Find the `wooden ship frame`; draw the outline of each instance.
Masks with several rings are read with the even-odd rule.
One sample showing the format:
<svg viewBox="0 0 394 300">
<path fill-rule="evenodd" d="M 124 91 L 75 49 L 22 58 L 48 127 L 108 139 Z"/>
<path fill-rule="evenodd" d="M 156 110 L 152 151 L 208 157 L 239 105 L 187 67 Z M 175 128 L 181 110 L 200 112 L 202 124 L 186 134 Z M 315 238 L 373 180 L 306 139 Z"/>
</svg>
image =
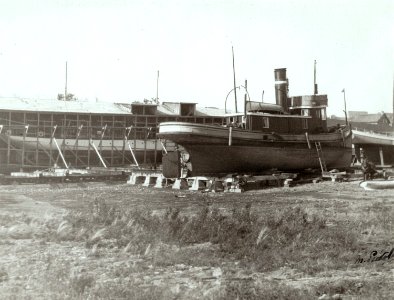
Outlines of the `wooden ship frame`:
<svg viewBox="0 0 394 300">
<path fill-rule="evenodd" d="M 140 103 L 109 103 L 101 102 L 73 101 L 14 99 L 2 99 L 0 101 L 0 173 L 5 174 L 15 171 L 31 171 L 52 168 L 56 165 L 60 168 L 93 168 L 97 167 L 114 168 L 135 166 L 155 169 L 162 163 L 162 152 L 173 150 L 176 146 L 173 142 L 157 139 L 158 124 L 167 121 L 177 121 L 207 124 L 223 124 L 223 111 L 215 108 L 197 108 L 196 103 L 176 102 L 164 102 L 160 104 L 147 101 Z"/>
</svg>

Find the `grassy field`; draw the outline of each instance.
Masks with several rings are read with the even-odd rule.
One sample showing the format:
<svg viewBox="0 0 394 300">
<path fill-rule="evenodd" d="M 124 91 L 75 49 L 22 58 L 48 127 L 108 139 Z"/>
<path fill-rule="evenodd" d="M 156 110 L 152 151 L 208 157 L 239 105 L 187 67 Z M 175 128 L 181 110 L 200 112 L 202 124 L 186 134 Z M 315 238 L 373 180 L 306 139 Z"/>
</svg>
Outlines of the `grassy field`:
<svg viewBox="0 0 394 300">
<path fill-rule="evenodd" d="M 354 182 L 342 183 L 325 182 L 286 188 L 273 188 L 239 194 L 194 192 L 147 188 L 122 184 L 89 183 L 85 184 L 0 186 L 0 298 L 5 299 L 355 299 L 393 299 L 394 293 L 392 287 L 394 280 L 394 203 L 391 191 L 364 191 Z"/>
</svg>

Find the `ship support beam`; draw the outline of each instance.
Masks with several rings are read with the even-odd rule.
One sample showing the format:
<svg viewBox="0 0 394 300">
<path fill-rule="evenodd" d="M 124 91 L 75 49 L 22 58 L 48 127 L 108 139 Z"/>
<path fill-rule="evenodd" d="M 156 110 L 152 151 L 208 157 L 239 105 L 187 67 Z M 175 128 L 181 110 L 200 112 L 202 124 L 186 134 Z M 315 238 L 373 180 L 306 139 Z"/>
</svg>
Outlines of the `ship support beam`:
<svg viewBox="0 0 394 300">
<path fill-rule="evenodd" d="M 61 150 L 57 142 L 55 137 L 54 136 L 55 132 L 57 128 L 57 125 L 55 125 L 54 128 L 51 139 L 52 140 L 54 141 L 55 145 L 57 148 L 59 152 L 60 157 L 61 157 L 66 168 L 67 170 L 68 168 L 68 166 Z"/>
<path fill-rule="evenodd" d="M 94 149 L 98 156 L 101 162 L 106 169 L 107 167 L 107 165 L 105 163 L 103 158 L 95 145 L 93 141 L 94 140 L 90 140 L 90 143 Z"/>
<path fill-rule="evenodd" d="M 379 147 L 380 164 L 383 166 L 385 165 L 384 162 L 384 158 L 383 151 L 382 147 Z"/>
<path fill-rule="evenodd" d="M 127 133 L 128 134 L 126 134 L 124 139 L 125 143 L 127 143 L 129 149 L 132 155 L 134 161 L 138 168 L 140 169 L 140 167 L 136 158 L 134 154 L 134 151 L 133 151 L 128 139 L 130 133 L 132 128 L 132 126 L 131 126 L 127 128 L 126 127 Z M 146 148 L 145 149 L 145 152 L 144 150 L 145 155 L 144 158 L 146 155 Z M 146 147 L 146 142 L 145 145 L 145 146 Z"/>
</svg>

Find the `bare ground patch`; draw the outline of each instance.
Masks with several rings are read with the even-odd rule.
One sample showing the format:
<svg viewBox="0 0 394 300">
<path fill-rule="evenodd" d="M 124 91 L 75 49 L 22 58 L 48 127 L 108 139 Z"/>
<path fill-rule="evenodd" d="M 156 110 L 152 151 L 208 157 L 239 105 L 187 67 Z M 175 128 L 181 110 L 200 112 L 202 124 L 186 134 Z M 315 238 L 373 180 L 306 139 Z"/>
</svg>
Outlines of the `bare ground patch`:
<svg viewBox="0 0 394 300">
<path fill-rule="evenodd" d="M 244 299 L 343 298 L 392 298 L 390 286 L 394 280 L 394 259 L 356 263 L 358 257 L 373 260 L 372 251 L 376 250 L 378 255 L 393 248 L 394 201 L 388 191 L 367 192 L 359 188 L 357 182 L 339 183 L 325 182 L 289 188 L 276 188 L 237 194 L 208 194 L 135 187 L 124 184 L 91 183 L 85 184 L 11 186 L 2 188 L 0 196 L 0 294 L 4 298 L 84 299 L 88 298 L 119 299 Z"/>
</svg>

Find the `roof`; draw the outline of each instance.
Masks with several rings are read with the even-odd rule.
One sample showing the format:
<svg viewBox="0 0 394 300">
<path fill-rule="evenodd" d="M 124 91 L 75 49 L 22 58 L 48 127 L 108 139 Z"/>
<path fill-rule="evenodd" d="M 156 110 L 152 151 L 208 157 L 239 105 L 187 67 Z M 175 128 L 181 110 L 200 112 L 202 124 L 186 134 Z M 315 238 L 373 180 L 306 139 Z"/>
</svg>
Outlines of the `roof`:
<svg viewBox="0 0 394 300">
<path fill-rule="evenodd" d="M 187 102 L 171 101 L 163 101 L 163 104 L 167 104 L 165 103 L 170 104 L 198 104 L 195 102 Z"/>
<path fill-rule="evenodd" d="M 69 112 L 78 113 L 107 114 L 125 114 L 130 113 L 130 104 L 119 103 L 84 101 L 80 100 L 76 101 L 43 100 L 15 98 L 0 98 L 0 110 L 28 111 L 37 112 L 48 112 L 71 113 Z"/>
<path fill-rule="evenodd" d="M 388 118 L 389 119 L 391 124 L 393 123 L 393 113 L 385 113 Z"/>
<path fill-rule="evenodd" d="M 372 123 L 376 123 L 381 119 L 382 115 L 383 114 L 379 113 L 377 114 L 373 114 L 357 115 L 350 118 L 349 119 L 350 121 L 357 122 Z"/>
<path fill-rule="evenodd" d="M 195 115 L 198 116 L 218 116 L 220 117 L 225 116 L 225 110 L 223 109 L 218 108 L 214 107 L 196 107 L 196 110 Z"/>
<path fill-rule="evenodd" d="M 392 113 L 387 113 L 381 112 L 383 113 L 361 115 L 357 117 L 353 116 L 353 118 L 349 118 L 349 122 L 353 128 L 368 130 L 378 132 L 383 132 L 392 131 Z M 327 127 L 334 126 L 337 124 L 344 124 L 345 122 L 343 117 L 340 118 L 335 116 L 330 116 L 332 117 L 327 119 Z"/>
<path fill-rule="evenodd" d="M 268 111 L 283 112 L 283 110 L 282 106 L 276 104 L 259 102 L 253 101 L 249 101 L 247 102 L 246 103 L 246 110 L 249 111 Z"/>
<path fill-rule="evenodd" d="M 137 105 L 141 104 L 142 105 L 155 106 L 151 104 L 139 103 L 135 102 L 131 103 L 115 103 L 95 101 L 82 101 L 84 100 L 70 101 L 49 100 L 35 99 L 11 98 L 0 98 L 0 110 L 13 111 L 49 112 L 64 113 L 75 113 L 98 114 L 109 114 L 114 115 L 118 114 L 120 115 L 131 114 L 131 104 Z M 195 116 L 224 116 L 224 109 L 209 107 L 204 108 L 196 107 Z M 157 115 L 162 115 L 177 116 L 178 114 L 171 110 L 165 105 L 159 105 L 157 107 Z M 194 103 L 186 103 L 189 104 L 196 104 Z"/>
<path fill-rule="evenodd" d="M 353 122 L 368 123 L 387 123 L 387 121 L 392 124 L 393 118 L 393 113 L 386 113 L 382 111 L 383 112 L 372 114 L 367 113 L 369 112 L 361 111 L 348 111 L 349 120 Z"/>
<path fill-rule="evenodd" d="M 366 111 L 355 111 L 349 110 L 348 113 L 349 118 L 358 117 L 356 116 L 364 115 L 368 115 L 368 112 Z"/>
</svg>

